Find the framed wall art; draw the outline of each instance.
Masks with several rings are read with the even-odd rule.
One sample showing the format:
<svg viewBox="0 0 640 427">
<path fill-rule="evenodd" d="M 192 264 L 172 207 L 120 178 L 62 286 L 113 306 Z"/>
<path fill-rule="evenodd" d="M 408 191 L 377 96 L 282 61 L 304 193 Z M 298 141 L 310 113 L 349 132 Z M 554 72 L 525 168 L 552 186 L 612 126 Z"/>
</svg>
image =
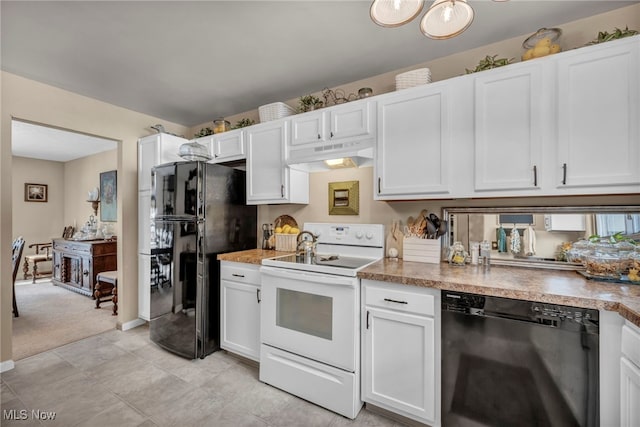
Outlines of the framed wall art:
<svg viewBox="0 0 640 427">
<path fill-rule="evenodd" d="M 103 222 L 115 222 L 117 219 L 117 170 L 105 172 L 100 173 L 100 220 Z"/>
<path fill-rule="evenodd" d="M 48 185 L 44 184 L 25 183 L 24 194 L 24 200 L 27 202 L 48 202 Z"/>
<path fill-rule="evenodd" d="M 345 182 L 329 182 L 329 215 L 359 215 L 359 181 L 347 181 Z"/>
</svg>

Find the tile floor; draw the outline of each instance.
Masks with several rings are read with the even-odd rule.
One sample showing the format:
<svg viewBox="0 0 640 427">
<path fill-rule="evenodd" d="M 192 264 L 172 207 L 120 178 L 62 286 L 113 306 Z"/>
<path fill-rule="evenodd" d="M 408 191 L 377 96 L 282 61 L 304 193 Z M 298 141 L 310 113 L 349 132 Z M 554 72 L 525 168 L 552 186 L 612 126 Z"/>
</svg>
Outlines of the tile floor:
<svg viewBox="0 0 640 427">
<path fill-rule="evenodd" d="M 14 369 L 0 375 L 1 388 L 2 426 L 18 425 L 23 427 L 40 425 L 69 427 L 74 426 L 100 427 L 157 426 L 287 426 L 364 426 L 399 427 L 398 423 L 363 409 L 355 420 L 350 420 L 258 381 L 258 369 L 222 351 L 210 355 L 204 359 L 187 360 L 166 352 L 148 340 L 148 327 L 141 327 L 125 332 L 113 330 L 17 361 Z M 33 410 L 56 413 L 54 420 L 38 420 L 33 417 Z M 14 414 L 15 419 L 26 413 L 25 420 L 9 419 L 8 414 Z"/>
</svg>

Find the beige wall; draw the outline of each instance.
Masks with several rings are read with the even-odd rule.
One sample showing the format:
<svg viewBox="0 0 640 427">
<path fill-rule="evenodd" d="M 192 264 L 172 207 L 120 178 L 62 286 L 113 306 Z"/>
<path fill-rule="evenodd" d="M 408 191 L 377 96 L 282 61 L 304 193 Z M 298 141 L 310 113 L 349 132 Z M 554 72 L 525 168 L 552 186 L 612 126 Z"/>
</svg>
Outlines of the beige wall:
<svg viewBox="0 0 640 427">
<path fill-rule="evenodd" d="M 139 137 L 152 133 L 148 126 L 161 121 L 169 132 L 191 136 L 202 127 L 211 126 L 210 122 L 189 128 L 165 122 L 156 118 L 94 100 L 3 72 L 0 76 L 2 99 L 0 110 L 2 130 L 0 142 L 0 254 L 0 301 L 2 310 L 0 316 L 0 361 L 11 360 L 11 285 L 9 251 L 12 235 L 12 160 L 10 144 L 11 138 L 11 116 L 118 140 L 118 219 L 117 236 L 135 236 L 137 232 L 136 142 Z M 371 168 L 358 170 L 312 174 L 311 179 L 311 203 L 307 206 L 260 206 L 259 211 L 260 222 L 270 222 L 283 212 L 293 215 L 300 221 L 336 221 L 327 211 L 327 182 L 358 179 L 360 183 L 360 215 L 356 217 L 341 217 L 340 221 L 380 222 L 388 225 L 392 219 L 414 215 L 424 208 L 436 212 L 443 206 L 503 206 L 508 204 L 525 205 L 603 204 L 630 203 L 629 197 L 591 197 L 395 202 L 391 203 L 373 201 Z M 348 94 L 365 86 L 373 88 L 375 95 L 393 90 L 395 75 L 406 70 L 427 66 L 431 69 L 434 81 L 464 73 L 464 68 L 472 68 L 483 56 L 497 54 L 502 57 L 519 57 L 522 52 L 521 43 L 528 34 L 481 48 L 339 86 Z M 627 25 L 631 28 L 640 28 L 640 5 L 636 5 L 561 26 L 565 32 L 561 43 L 565 49 L 582 45 L 595 37 L 599 30 L 609 30 Z M 119 290 L 121 305 L 117 321 L 124 322 L 137 318 L 137 247 L 136 239 L 118 239 Z M 257 109 L 226 117 L 233 124 L 242 117 L 257 119 Z M 297 107 L 298 98 L 286 102 Z"/>
<path fill-rule="evenodd" d="M 64 164 L 60 162 L 26 158 L 13 156 L 13 188 L 12 205 L 13 237 L 23 236 L 25 240 L 24 255 L 35 253 L 34 248 L 29 249 L 28 246 L 34 243 L 46 242 L 62 233 L 64 209 Z M 24 197 L 24 183 L 48 184 L 48 199 L 47 203 L 35 202 L 25 202 Z M 19 278 L 23 277 L 19 274 Z"/>
<path fill-rule="evenodd" d="M 0 175 L 0 266 L 0 362 L 10 361 L 12 357 L 11 332 L 12 326 L 10 248 L 13 234 L 12 221 L 12 181 L 13 165 L 11 151 L 11 119 L 15 118 L 81 132 L 118 141 L 117 157 L 118 183 L 118 226 L 116 232 L 118 236 L 137 236 L 137 139 L 156 132 L 148 127 L 161 121 L 169 133 L 187 134 L 187 127 L 164 121 L 158 118 L 139 113 L 82 96 L 2 71 L 0 75 L 1 94 Z M 119 293 L 119 304 L 118 323 L 122 323 L 137 319 L 137 238 L 118 239 Z M 78 191 L 86 192 L 90 189 L 81 184 Z"/>
<path fill-rule="evenodd" d="M 74 225 L 78 231 L 89 219 L 90 215 L 94 215 L 91 203 L 87 202 L 89 190 L 100 187 L 99 177 L 101 172 L 105 172 L 117 169 L 118 161 L 117 156 L 118 150 L 112 150 L 70 161 L 65 163 L 64 174 L 65 191 L 64 198 L 65 202 L 64 217 L 64 225 Z M 117 230 L 117 223 L 110 223 L 113 230 Z M 100 221 L 100 206 L 96 218 Z M 117 181 L 117 189 L 120 185 Z"/>
<path fill-rule="evenodd" d="M 91 204 L 87 202 L 87 192 L 95 187 L 99 187 L 99 172 L 117 169 L 117 149 L 66 162 L 41 160 L 13 156 L 12 188 L 13 192 L 12 201 L 13 238 L 23 236 L 26 241 L 24 255 L 34 254 L 36 249 L 27 247 L 34 243 L 50 241 L 54 237 L 60 237 L 64 226 L 71 225 L 81 227 L 93 212 Z M 47 203 L 25 202 L 24 197 L 24 183 L 48 184 L 48 199 Z M 118 224 L 112 223 L 115 230 Z M 17 277 L 22 278 L 21 271 Z"/>
</svg>

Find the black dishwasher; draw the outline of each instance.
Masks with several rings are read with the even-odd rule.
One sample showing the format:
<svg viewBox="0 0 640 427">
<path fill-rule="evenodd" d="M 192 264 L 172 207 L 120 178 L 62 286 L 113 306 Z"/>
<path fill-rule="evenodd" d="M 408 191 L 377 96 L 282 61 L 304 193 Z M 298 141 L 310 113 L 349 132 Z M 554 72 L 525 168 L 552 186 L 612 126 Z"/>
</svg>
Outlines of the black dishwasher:
<svg viewBox="0 0 640 427">
<path fill-rule="evenodd" d="M 461 426 L 599 426 L 599 314 L 597 310 L 551 304 L 454 292 L 442 291 L 442 425 L 446 427 Z"/>
</svg>

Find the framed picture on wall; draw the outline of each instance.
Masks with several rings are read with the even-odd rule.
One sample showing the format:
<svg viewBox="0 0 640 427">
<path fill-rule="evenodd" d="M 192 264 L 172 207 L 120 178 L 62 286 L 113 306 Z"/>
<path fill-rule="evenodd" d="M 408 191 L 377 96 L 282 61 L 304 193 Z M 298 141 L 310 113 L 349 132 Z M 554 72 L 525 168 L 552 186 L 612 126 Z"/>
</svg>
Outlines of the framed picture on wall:
<svg viewBox="0 0 640 427">
<path fill-rule="evenodd" d="M 24 200 L 27 202 L 48 202 L 48 185 L 44 184 L 25 183 L 24 196 Z"/>
<path fill-rule="evenodd" d="M 100 173 L 100 203 L 101 207 L 100 212 L 100 220 L 103 222 L 115 222 L 117 219 L 117 170 L 105 172 Z"/>
</svg>

